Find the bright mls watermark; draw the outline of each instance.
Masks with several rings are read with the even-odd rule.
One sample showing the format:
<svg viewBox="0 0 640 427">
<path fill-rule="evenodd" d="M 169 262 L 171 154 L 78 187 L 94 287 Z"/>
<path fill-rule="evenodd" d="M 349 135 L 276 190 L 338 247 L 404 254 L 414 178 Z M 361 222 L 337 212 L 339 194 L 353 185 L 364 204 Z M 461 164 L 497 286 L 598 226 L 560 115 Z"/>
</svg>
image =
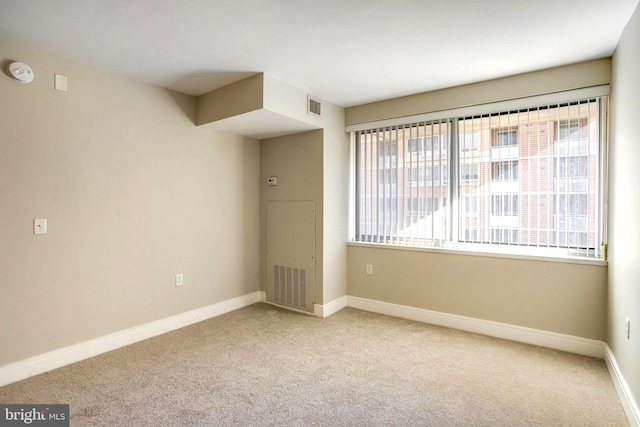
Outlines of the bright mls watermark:
<svg viewBox="0 0 640 427">
<path fill-rule="evenodd" d="M 69 427 L 69 404 L 0 404 L 0 427 L 19 426 L 58 427 Z"/>
</svg>

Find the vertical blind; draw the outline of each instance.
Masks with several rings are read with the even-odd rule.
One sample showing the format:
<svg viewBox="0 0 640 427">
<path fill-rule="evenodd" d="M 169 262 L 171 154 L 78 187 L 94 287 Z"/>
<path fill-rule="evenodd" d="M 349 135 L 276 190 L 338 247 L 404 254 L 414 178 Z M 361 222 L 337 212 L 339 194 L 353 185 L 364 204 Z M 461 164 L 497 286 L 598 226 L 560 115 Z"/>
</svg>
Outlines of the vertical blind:
<svg viewBox="0 0 640 427">
<path fill-rule="evenodd" d="M 399 245 L 461 247 L 466 249 L 537 254 L 555 256 L 600 257 L 601 201 L 602 97 L 578 101 L 425 122 L 412 123 L 358 131 L 356 135 L 356 241 Z"/>
<path fill-rule="evenodd" d="M 448 197 L 448 183 L 449 125 L 449 121 L 435 121 L 359 132 L 357 144 L 358 168 L 358 240 L 361 241 L 421 246 L 431 242 L 446 239 L 446 209 Z"/>
</svg>

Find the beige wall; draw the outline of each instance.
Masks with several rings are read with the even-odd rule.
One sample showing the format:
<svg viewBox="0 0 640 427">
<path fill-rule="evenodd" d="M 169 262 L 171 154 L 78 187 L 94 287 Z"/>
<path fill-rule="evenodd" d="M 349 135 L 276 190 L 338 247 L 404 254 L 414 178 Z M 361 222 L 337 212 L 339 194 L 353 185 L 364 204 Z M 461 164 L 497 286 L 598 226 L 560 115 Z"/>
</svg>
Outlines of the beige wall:
<svg viewBox="0 0 640 427">
<path fill-rule="evenodd" d="M 608 58 L 560 67 L 466 85 L 412 95 L 364 105 L 346 108 L 346 124 L 348 125 L 442 110 L 475 105 L 549 93 L 611 83 L 611 60 Z"/>
<path fill-rule="evenodd" d="M 635 398 L 636 404 L 640 405 L 640 228 L 638 217 L 640 210 L 640 193 L 637 188 L 640 159 L 640 53 L 640 8 L 637 8 L 626 28 L 613 57 L 613 92 L 611 98 L 611 113 L 609 235 L 609 285 L 608 330 L 607 341 Z M 631 321 L 631 338 L 627 340 L 624 333 L 624 323 L 627 316 Z"/>
<path fill-rule="evenodd" d="M 600 266 L 457 254 L 442 252 L 416 251 L 357 246 L 349 246 L 348 251 L 348 295 L 441 312 L 599 340 L 603 340 L 605 336 L 606 294 L 606 267 Z M 373 275 L 366 275 L 366 264 L 373 265 Z"/>
<path fill-rule="evenodd" d="M 347 248 L 349 216 L 349 199 L 350 195 L 349 182 L 349 139 L 344 130 L 344 109 L 335 106 L 325 102 L 323 106 L 323 114 L 325 122 L 323 152 L 323 186 L 324 210 L 323 245 L 324 255 L 323 274 L 324 280 L 322 304 L 327 304 L 347 294 Z"/>
<path fill-rule="evenodd" d="M 202 95 L 197 98 L 197 117 L 196 121 L 197 125 L 202 125 L 249 112 L 263 108 L 264 75 L 261 73 L 217 89 Z"/>
<path fill-rule="evenodd" d="M 0 228 L 0 366 L 35 355 L 259 290 L 259 246 L 255 238 L 259 233 L 259 142 L 195 127 L 196 99 L 75 64 L 60 58 L 0 41 L 2 70 L 10 59 L 30 63 L 37 77 L 32 84 L 20 84 L 0 74 Z M 36 237 L 32 233 L 32 219 L 48 218 L 49 234 Z M 53 73 L 68 75 L 69 92 L 53 90 Z M 175 273 L 184 273 L 185 286 L 178 288 L 174 286 Z"/>
<path fill-rule="evenodd" d="M 306 112 L 306 92 L 267 76 L 268 88 L 265 97 L 271 100 L 266 106 L 287 113 L 290 117 L 319 124 L 323 130 L 297 133 L 283 137 L 261 140 L 261 247 L 261 288 L 266 291 L 265 202 L 270 201 L 297 200 L 315 200 L 316 206 L 316 285 L 314 304 L 326 304 L 346 295 L 347 262 L 346 243 L 348 235 L 349 169 L 349 147 L 348 136 L 344 130 L 344 109 L 325 101 L 322 104 L 322 117 L 314 117 Z M 267 176 L 278 176 L 278 185 L 271 187 L 266 185 Z"/>
<path fill-rule="evenodd" d="M 323 130 L 317 130 L 280 137 L 261 140 L 260 167 L 260 202 L 261 216 L 260 239 L 260 277 L 261 289 L 266 292 L 266 216 L 265 207 L 267 201 L 316 201 L 316 275 L 315 304 L 321 304 L 322 298 L 323 270 L 323 169 Z M 268 176 L 277 176 L 277 186 L 268 186 L 266 182 Z"/>
</svg>

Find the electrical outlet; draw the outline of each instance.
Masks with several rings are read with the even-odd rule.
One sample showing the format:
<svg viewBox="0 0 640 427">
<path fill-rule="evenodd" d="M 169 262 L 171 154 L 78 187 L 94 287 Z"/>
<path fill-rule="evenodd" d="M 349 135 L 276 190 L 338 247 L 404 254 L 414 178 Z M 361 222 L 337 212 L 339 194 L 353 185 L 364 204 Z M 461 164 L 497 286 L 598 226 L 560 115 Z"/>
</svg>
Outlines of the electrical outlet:
<svg viewBox="0 0 640 427">
<path fill-rule="evenodd" d="M 183 284 L 183 274 L 177 274 L 175 278 L 175 286 L 182 286 Z"/>
<path fill-rule="evenodd" d="M 369 275 L 373 275 L 373 266 L 371 264 L 367 264 L 366 267 L 366 274 Z"/>
<path fill-rule="evenodd" d="M 626 339 L 630 339 L 630 320 L 631 319 L 627 318 L 625 320 L 625 333 Z"/>
</svg>

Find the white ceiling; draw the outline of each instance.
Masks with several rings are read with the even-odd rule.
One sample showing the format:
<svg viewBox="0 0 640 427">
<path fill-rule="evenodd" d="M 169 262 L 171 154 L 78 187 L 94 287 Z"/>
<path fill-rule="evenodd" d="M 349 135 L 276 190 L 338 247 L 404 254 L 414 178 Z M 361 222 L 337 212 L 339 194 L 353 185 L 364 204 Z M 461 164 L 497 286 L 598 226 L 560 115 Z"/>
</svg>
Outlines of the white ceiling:
<svg viewBox="0 0 640 427">
<path fill-rule="evenodd" d="M 0 0 L 0 37 L 143 81 L 193 95 L 201 94 L 259 72 L 266 73 L 326 100 L 345 107 L 420 92 L 582 61 L 610 56 L 639 0 L 205 0 Z"/>
</svg>

